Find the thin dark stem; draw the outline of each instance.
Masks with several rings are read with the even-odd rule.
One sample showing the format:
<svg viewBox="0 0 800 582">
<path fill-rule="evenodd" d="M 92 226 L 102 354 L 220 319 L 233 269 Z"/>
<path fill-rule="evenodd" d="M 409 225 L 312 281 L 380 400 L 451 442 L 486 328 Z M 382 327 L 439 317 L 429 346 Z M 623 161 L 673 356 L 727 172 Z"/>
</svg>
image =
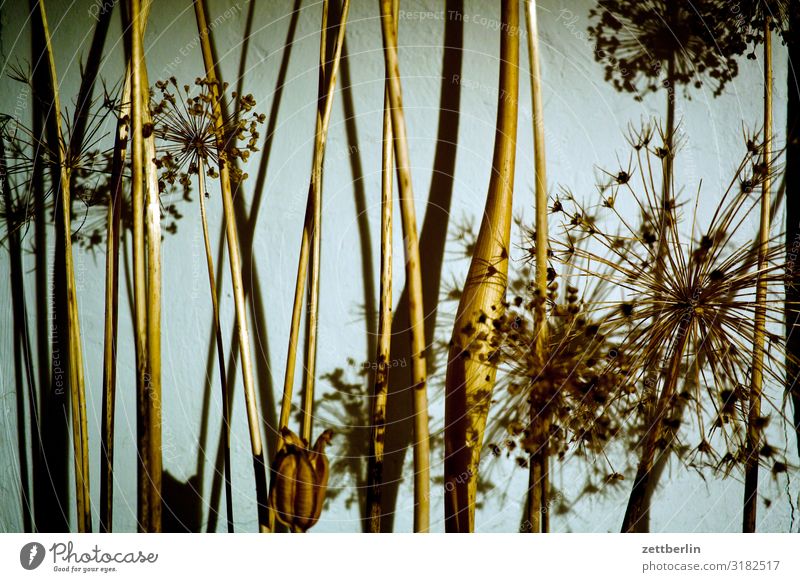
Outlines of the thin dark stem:
<svg viewBox="0 0 800 582">
<path fill-rule="evenodd" d="M 200 209 L 208 271 L 210 295 L 211 299 L 218 357 L 222 398 L 222 417 L 224 436 L 224 462 L 226 497 L 227 525 L 229 534 L 234 532 L 233 519 L 232 492 L 230 450 L 230 420 L 228 408 L 228 394 L 224 347 L 219 314 L 219 305 L 216 291 L 214 266 L 206 213 L 205 200 L 206 196 L 205 177 L 205 166 L 201 158 L 198 162 L 198 178 Z"/>
</svg>

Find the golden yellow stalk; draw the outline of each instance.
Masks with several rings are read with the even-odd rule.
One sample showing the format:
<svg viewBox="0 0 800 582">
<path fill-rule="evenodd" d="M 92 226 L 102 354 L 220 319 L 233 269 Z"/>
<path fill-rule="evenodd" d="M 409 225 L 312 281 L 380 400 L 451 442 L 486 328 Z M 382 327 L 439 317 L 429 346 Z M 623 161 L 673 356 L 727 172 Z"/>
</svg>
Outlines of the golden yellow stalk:
<svg viewBox="0 0 800 582">
<path fill-rule="evenodd" d="M 326 44 L 328 5 L 327 0 L 323 3 L 320 45 L 319 82 L 319 97 L 316 118 L 315 142 L 309 191 L 300 249 L 287 355 L 282 403 L 278 430 L 288 427 L 291 405 L 301 315 L 310 255 L 312 266 L 310 285 L 311 293 L 308 310 L 309 330 L 306 375 L 306 386 L 301 435 L 310 445 L 311 429 L 311 414 L 313 403 L 314 373 L 316 346 L 316 327 L 319 287 L 319 250 L 321 231 L 322 172 L 327 134 L 331 115 L 336 78 L 338 71 L 349 9 L 349 0 L 345 0 L 342 7 L 341 20 L 330 69 L 330 75 L 326 76 Z"/>
<path fill-rule="evenodd" d="M 138 445 L 139 459 L 138 494 L 138 512 L 139 530 L 145 532 L 159 531 L 161 526 L 161 420 L 160 341 L 157 316 L 160 310 L 160 256 L 153 256 L 154 246 L 161 242 L 153 240 L 152 180 L 153 170 L 147 156 L 153 153 L 145 141 L 149 119 L 149 95 L 142 43 L 143 10 L 140 0 L 131 0 L 131 37 L 132 81 L 131 118 L 133 144 L 131 159 L 131 196 L 133 203 L 133 263 L 136 360 Z M 155 221 L 158 226 L 158 193 L 156 185 Z M 147 184 L 147 200 L 145 200 L 145 180 Z M 148 235 L 145 240 L 145 217 Z"/>
<path fill-rule="evenodd" d="M 770 221 L 772 124 L 772 81 L 773 71 L 771 39 L 771 19 L 767 14 L 764 24 L 764 106 L 763 176 L 758 253 L 758 275 L 756 289 L 755 321 L 752 371 L 751 376 L 746 445 L 744 502 L 743 509 L 743 532 L 752 533 L 756 531 L 756 520 L 758 493 L 759 460 L 761 435 L 760 424 L 764 358 L 764 347 L 766 320 L 767 281 L 763 275 L 766 268 L 769 242 Z"/>
<path fill-rule="evenodd" d="M 411 177 L 407 135 L 402 102 L 402 93 L 397 46 L 397 34 L 392 0 L 380 0 L 384 55 L 394 139 L 394 151 L 400 195 L 401 219 L 405 244 L 406 279 L 408 290 L 412 364 L 411 369 L 412 379 L 414 426 L 414 532 L 429 532 L 430 479 L 430 456 L 427 391 L 426 347 L 421 267 L 413 190 Z"/>
<path fill-rule="evenodd" d="M 548 227 L 548 203 L 543 108 L 536 5 L 535 0 L 527 0 L 525 4 L 528 35 L 528 46 L 532 108 L 533 114 L 534 168 L 536 179 L 535 195 L 536 231 L 536 286 L 541 300 L 536 304 L 534 314 L 535 336 L 535 353 L 541 366 L 546 362 L 548 332 L 545 299 L 547 291 Z M 539 411 L 531 409 L 531 430 L 539 437 L 534 440 L 540 449 L 530 454 L 528 501 L 528 520 L 530 527 L 524 529 L 532 533 L 545 532 L 549 529 L 549 513 L 546 509 L 549 480 L 549 460 L 547 443 L 549 431 L 549 419 L 539 415 Z"/>
<path fill-rule="evenodd" d="M 54 55 L 44 2 L 40 0 L 38 4 L 43 37 L 46 49 L 53 104 L 53 122 L 55 126 L 58 143 L 59 176 L 61 200 L 61 209 L 64 231 L 66 283 L 69 349 L 70 391 L 73 431 L 73 439 L 77 508 L 77 523 L 79 532 L 91 532 L 91 514 L 87 424 L 80 327 L 73 259 L 71 235 L 71 207 L 70 174 L 67 158 L 66 143 L 63 139 L 59 87 Z"/>
<path fill-rule="evenodd" d="M 370 533 L 381 533 L 383 466 L 385 438 L 386 411 L 389 383 L 389 369 L 388 364 L 391 352 L 391 336 L 393 300 L 392 291 L 392 263 L 393 165 L 393 136 L 389 97 L 388 80 L 385 84 L 383 122 L 381 185 L 381 261 L 378 335 L 376 357 L 376 370 L 372 400 L 370 448 L 368 462 L 367 516 L 369 521 L 368 527 Z M 392 7 L 395 33 L 397 35 L 397 26 L 399 2 L 395 0 Z"/>
<path fill-rule="evenodd" d="M 229 168 L 226 161 L 221 160 L 219 171 L 219 178 L 222 197 L 236 316 L 236 324 L 239 342 L 246 405 L 254 467 L 258 508 L 259 530 L 263 532 L 269 532 L 268 499 L 263 444 L 260 429 L 260 419 L 256 401 L 247 316 L 242 278 L 241 254 L 239 245 Z M 225 148 L 223 133 L 223 120 L 219 98 L 219 85 L 211 49 L 207 20 L 202 0 L 194 0 L 195 12 L 206 76 L 210 84 L 213 112 L 218 131 L 218 144 L 219 154 L 223 157 Z"/>
<path fill-rule="evenodd" d="M 488 327 L 488 323 L 502 312 L 507 282 L 515 161 L 518 103 L 519 35 L 519 8 L 517 0 L 504 0 L 501 4 L 501 39 L 497 118 L 492 170 L 484 214 L 467 278 L 458 308 L 452 336 L 446 380 L 445 441 L 445 527 L 448 532 L 470 532 L 474 530 L 474 516 L 478 473 L 484 431 L 494 385 L 496 369 L 487 359 L 492 349 L 478 338 Z"/>
<path fill-rule="evenodd" d="M 150 532 L 160 532 L 162 507 L 161 494 L 162 472 L 162 399 L 161 368 L 161 292 L 162 274 L 160 208 L 160 202 L 157 170 L 154 162 L 156 155 L 153 127 L 149 106 L 149 84 L 143 51 L 141 56 L 142 76 L 142 114 L 144 127 L 148 128 L 144 141 L 146 197 L 145 220 L 147 235 L 146 255 L 148 272 L 147 279 L 147 364 L 149 378 L 150 434 L 149 463 L 151 508 L 150 519 Z M 140 29 L 143 35 L 145 13 L 142 9 Z M 150 4 L 152 0 L 145 0 L 145 7 Z"/>
</svg>

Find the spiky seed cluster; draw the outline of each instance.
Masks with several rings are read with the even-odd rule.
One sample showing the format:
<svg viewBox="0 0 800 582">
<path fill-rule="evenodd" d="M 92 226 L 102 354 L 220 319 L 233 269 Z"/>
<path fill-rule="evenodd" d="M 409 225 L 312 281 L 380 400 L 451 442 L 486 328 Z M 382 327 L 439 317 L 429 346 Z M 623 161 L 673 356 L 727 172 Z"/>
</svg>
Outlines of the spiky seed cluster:
<svg viewBox="0 0 800 582">
<path fill-rule="evenodd" d="M 517 295 L 505 313 L 493 320 L 493 336 L 489 342 L 498 346 L 498 365 L 501 371 L 500 385 L 504 387 L 495 406 L 496 413 L 489 430 L 490 437 L 500 437 L 502 426 L 507 434 L 494 451 L 498 453 L 501 445 L 512 451 L 518 446 L 528 453 L 536 453 L 543 445 L 553 454 L 563 457 L 572 445 L 583 452 L 600 453 L 605 445 L 619 432 L 621 415 L 618 410 L 633 390 L 633 385 L 626 382 L 622 354 L 612 339 L 601 332 L 599 324 L 585 310 L 584 299 L 579 297 L 577 288 L 567 283 L 564 297 L 559 297 L 558 280 L 552 280 L 544 296 L 530 284 L 526 296 Z M 536 307 L 544 302 L 549 305 L 548 336 L 544 362 L 535 351 L 536 333 L 533 323 Z M 539 427 L 548 425 L 550 430 L 544 435 Z"/>
<path fill-rule="evenodd" d="M 187 191 L 190 185 L 190 175 L 197 173 L 202 161 L 210 177 L 217 177 L 220 166 L 225 164 L 234 180 L 240 181 L 248 177 L 237 166 L 236 161 L 247 162 L 250 152 L 258 152 L 259 125 L 265 121 L 265 116 L 254 111 L 256 103 L 251 94 L 243 95 L 232 92 L 231 97 L 235 105 L 233 114 L 226 115 L 215 112 L 213 97 L 215 89 L 220 96 L 227 90 L 227 83 L 221 84 L 198 77 L 195 81 L 196 94 L 192 94 L 190 85 L 179 86 L 174 76 L 166 81 L 158 81 L 153 92 L 153 131 L 161 143 L 156 164 L 162 170 L 161 185 L 180 183 Z"/>
<path fill-rule="evenodd" d="M 613 208 L 605 207 L 622 235 L 610 235 L 598 226 L 602 220 L 587 221 L 588 211 L 574 200 L 561 210 L 567 240 L 586 240 L 585 247 L 561 244 L 556 255 L 576 266 L 587 277 L 601 277 L 624 295 L 620 301 L 602 301 L 585 307 L 593 318 L 602 320 L 601 332 L 620 337 L 620 349 L 628 356 L 626 367 L 634 383 L 648 382 L 648 371 L 657 370 L 657 389 L 643 385 L 640 391 L 645 401 L 642 410 L 652 410 L 655 394 L 663 392 L 671 374 L 676 374 L 676 386 L 663 417 L 662 447 L 678 433 L 686 403 L 694 404 L 701 437 L 695 449 L 716 465 L 742 462 L 749 395 L 749 372 L 753 357 L 756 282 L 759 276 L 758 249 L 753 242 L 737 243 L 748 223 L 746 219 L 759 205 L 759 195 L 741 184 L 761 184 L 764 174 L 759 151 L 748 151 L 713 212 L 708 226 L 697 236 L 684 236 L 679 208 L 672 200 L 665 209 L 654 191 L 649 168 L 658 166 L 657 148 L 632 140 L 635 151 L 635 179 L 615 180 L 601 187 L 601 197 L 627 197 L 641 212 L 641 223 L 634 224 Z M 770 290 L 766 305 L 768 329 L 783 328 L 784 305 L 779 289 L 784 283 L 784 247 L 779 236 L 772 239 L 766 252 L 768 267 L 761 272 Z M 764 386 L 782 386 L 786 357 L 781 336 L 770 332 Z M 761 454 L 769 462 L 778 452 L 766 442 Z M 763 398 L 770 402 L 773 416 L 782 416 L 781 407 L 770 400 L 766 390 Z M 717 456 L 711 444 L 716 433 L 724 453 Z M 664 239 L 657 238 L 664 220 Z M 691 225 L 693 232 L 698 232 L 694 215 Z M 663 361 L 664 346 L 668 355 L 669 361 Z M 664 244 L 666 252 L 659 253 L 658 246 Z M 671 368 L 675 357 L 680 366 Z M 639 422 L 650 422 L 647 415 Z M 661 256 L 660 270 L 655 268 Z"/>
<path fill-rule="evenodd" d="M 54 193 L 61 187 L 58 178 L 62 163 L 59 151 L 46 139 L 35 133 L 19 120 L 3 114 L 0 118 L 0 136 L 4 141 L 5 156 L 4 165 L 4 177 L 13 194 L 13 201 L 4 205 L 3 212 L 11 222 L 6 222 L 7 228 L 18 230 L 24 228 L 35 214 L 33 179 L 40 179 L 45 198 L 42 202 L 49 213 L 56 213 Z M 74 227 L 73 238 L 77 243 L 92 247 L 98 234 L 93 228 L 91 212 L 93 208 L 106 205 L 108 201 L 108 190 L 104 186 L 110 174 L 110 150 L 100 148 L 107 136 L 103 131 L 106 119 L 113 111 L 105 102 L 99 106 L 96 100 L 90 106 L 82 141 L 78 146 L 73 138 L 73 123 L 68 115 L 63 116 L 67 121 L 64 134 L 64 147 L 66 155 L 64 165 L 70 177 Z"/>
<path fill-rule="evenodd" d="M 664 82 L 699 87 L 706 83 L 711 84 L 715 95 L 720 95 L 726 84 L 738 74 L 736 56 L 742 54 L 747 47 L 732 21 L 731 5 L 723 0 L 695 0 L 691 2 L 678 2 L 671 0 L 599 0 L 598 6 L 589 13 L 596 22 L 588 29 L 595 42 L 595 59 L 605 65 L 605 77 L 618 91 L 633 93 L 638 101 L 647 93 L 658 90 Z M 668 81 L 665 70 L 671 61 L 675 70 Z"/>
</svg>

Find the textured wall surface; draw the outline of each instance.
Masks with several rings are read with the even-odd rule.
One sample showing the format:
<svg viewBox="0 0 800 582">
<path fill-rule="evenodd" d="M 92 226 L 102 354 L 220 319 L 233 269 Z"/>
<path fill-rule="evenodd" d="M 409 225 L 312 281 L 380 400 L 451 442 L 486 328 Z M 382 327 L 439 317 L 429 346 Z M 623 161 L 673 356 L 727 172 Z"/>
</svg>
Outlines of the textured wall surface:
<svg viewBox="0 0 800 582">
<path fill-rule="evenodd" d="M 260 300 L 249 302 L 264 434 L 271 430 L 280 398 L 296 266 L 313 147 L 320 9 L 316 0 L 209 0 L 213 34 L 223 78 L 253 94 L 274 128 L 268 145 L 250 159 L 242 206 L 252 227 L 243 231 L 248 292 Z M 346 58 L 335 97 L 325 168 L 322 282 L 317 370 L 320 376 L 342 369 L 340 381 L 363 389 L 362 362 L 372 360 L 370 331 L 377 325 L 367 316 L 376 309 L 379 266 L 380 173 L 383 70 L 378 3 L 373 0 L 354 0 L 347 29 Z M 452 235 L 456 225 L 480 219 L 490 174 L 497 94 L 499 2 L 465 1 L 463 67 L 457 78 L 443 73 L 443 31 L 450 14 L 440 1 L 403 0 L 399 25 L 400 59 L 419 225 L 424 223 L 427 202 L 441 185 L 432 169 L 437 151 L 440 91 L 462 90 L 442 286 L 463 280 L 468 265 Z M 188 507 L 204 530 L 208 525 L 218 448 L 220 403 L 203 249 L 198 205 L 176 199 L 181 215 L 176 234 L 166 235 L 163 247 L 163 439 L 166 495 Z M 545 0 L 540 7 L 548 177 L 552 191 L 561 184 L 589 201 L 600 167 L 618 168 L 627 164 L 626 127 L 664 113 L 664 95 L 655 94 L 638 103 L 604 82 L 602 66 L 594 62 L 588 32 L 590 2 Z M 707 87 L 677 94 L 683 146 L 676 163 L 676 180 L 685 199 L 693 196 L 701 179 L 708 197 L 718 196 L 742 157 L 742 127 L 761 127 L 760 62 L 742 59 L 738 78 L 715 100 Z M 742 476 L 720 480 L 703 478 L 673 462 L 656 495 L 652 515 L 653 531 L 739 531 Z M 11 306 L 7 252 L 1 249 L 0 272 L 0 530 L 22 529 Z M 98 512 L 103 327 L 104 249 L 75 257 L 86 371 L 93 503 Z M 115 530 L 135 530 L 135 390 L 131 316 L 123 282 L 120 315 L 120 361 L 117 413 Z M 193 10 L 188 0 L 157 3 L 144 41 L 151 81 L 173 75 L 187 84 L 203 74 Z M 553 480 L 570 512 L 552 516 L 553 531 L 614 531 L 619 529 L 632 476 L 603 495 L 582 495 L 585 467 L 580 463 L 554 464 Z M 78 85 L 80 61 L 88 49 L 95 14 L 104 9 L 102 0 L 47 1 L 64 104 L 70 107 Z M 3 2 L 0 8 L 0 57 L 4 63 L 0 110 L 28 119 L 30 95 L 22 85 L 6 79 L 9 64 L 30 59 L 30 33 L 25 2 Z M 519 523 L 527 475 L 510 460 L 491 465 L 492 491 L 486 494 L 476 520 L 479 531 L 514 531 Z M 241 381 L 237 374 L 232 428 L 234 506 L 237 531 L 255 531 L 255 499 Z M 532 218 L 533 158 L 527 54 L 523 44 L 515 203 L 517 214 Z M 340 471 L 331 477 L 331 502 L 314 531 L 355 531 L 359 529 L 354 474 Z M 792 527 L 796 483 L 762 474 L 762 488 L 773 504 L 759 507 L 759 530 L 786 531 Z M 122 55 L 119 15 L 115 14 L 101 74 L 110 87 L 121 81 Z M 783 48 L 776 47 L 776 132 L 779 145 L 785 141 L 786 58 Z M 430 388 L 432 434 L 442 436 L 444 365 L 437 366 Z M 223 274 L 221 301 L 225 336 L 231 337 L 233 307 L 226 253 L 219 252 L 217 270 Z M 411 531 L 411 484 L 408 477 L 399 487 L 395 531 Z M 398 218 L 395 233 L 395 300 L 399 301 L 403 286 L 402 237 Z M 221 200 L 212 189 L 209 207 L 215 249 L 221 249 Z M 439 306 L 436 330 L 446 341 L 456 306 L 451 302 Z M 333 401 L 316 408 L 319 423 L 348 424 Z M 433 486 L 432 529 L 442 531 L 442 487 Z M 33 255 L 26 255 L 28 300 L 33 304 Z M 340 436 L 330 449 L 333 463 L 347 455 Z M 441 478 L 443 447 L 435 448 L 432 473 Z M 217 479 L 216 505 L 223 513 L 216 526 L 224 530 L 224 504 Z M 634 461 L 612 452 L 611 461 L 620 467 Z M 319 390 L 334 393 L 333 382 L 321 378 Z M 196 509 L 194 488 L 206 502 Z M 202 422 L 206 392 L 208 424 Z M 773 440 L 786 442 L 779 427 Z M 52 232 L 47 250 L 52 262 Z"/>
</svg>

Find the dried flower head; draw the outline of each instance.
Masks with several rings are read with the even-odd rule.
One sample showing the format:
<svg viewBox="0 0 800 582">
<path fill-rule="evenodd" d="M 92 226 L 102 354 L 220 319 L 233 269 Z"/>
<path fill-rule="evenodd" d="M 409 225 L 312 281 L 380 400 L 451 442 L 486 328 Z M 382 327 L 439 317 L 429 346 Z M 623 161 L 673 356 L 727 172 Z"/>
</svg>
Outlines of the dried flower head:
<svg viewBox="0 0 800 582">
<path fill-rule="evenodd" d="M 319 436 L 313 448 L 309 450 L 308 443 L 287 428 L 281 430 L 282 445 L 275 458 L 272 468 L 273 477 L 269 497 L 269 504 L 279 522 L 289 527 L 294 531 L 305 532 L 316 524 L 321 514 L 327 488 L 329 469 L 325 448 L 330 442 L 333 435 L 332 431 L 326 430 Z"/>
<path fill-rule="evenodd" d="M 599 0 L 597 7 L 590 12 L 590 16 L 596 19 L 594 26 L 588 28 L 595 41 L 595 59 L 605 65 L 605 77 L 619 91 L 634 93 L 638 101 L 648 92 L 656 91 L 664 84 L 670 91 L 674 85 L 692 85 L 699 87 L 706 83 L 712 86 L 715 96 L 720 94 L 727 83 L 739 73 L 736 57 L 744 52 L 746 44 L 730 22 L 731 12 L 729 4 L 722 0 L 695 0 L 691 2 L 678 2 L 670 0 Z"/>
<path fill-rule="evenodd" d="M 226 164 L 234 180 L 242 180 L 246 177 L 237 166 L 236 161 L 246 162 L 251 152 L 258 151 L 257 143 L 259 137 L 258 126 L 264 122 L 265 116 L 254 111 L 255 100 L 251 94 L 239 95 L 235 92 L 230 93 L 235 105 L 233 114 L 227 115 L 215 112 L 212 99 L 214 89 L 220 94 L 227 90 L 227 84 L 222 84 L 199 78 L 195 80 L 195 94 L 189 84 L 179 86 L 174 76 L 168 80 L 156 82 L 151 108 L 153 115 L 153 130 L 160 143 L 157 165 L 162 171 L 162 185 L 179 183 L 189 190 L 189 174 L 196 174 L 202 165 L 210 177 L 216 177 L 220 165 Z"/>
<path fill-rule="evenodd" d="M 624 373 L 630 374 L 629 381 L 641 385 L 642 406 L 630 412 L 644 412 L 637 421 L 660 436 L 657 445 L 664 448 L 677 434 L 689 403 L 695 409 L 700 441 L 695 451 L 710 460 L 715 458 L 713 443 L 725 450 L 723 458 L 734 464 L 742 460 L 749 393 L 749 372 L 753 359 L 756 280 L 762 275 L 769 289 L 765 306 L 768 325 L 764 398 L 772 408 L 770 415 L 782 418 L 782 408 L 767 388 L 771 386 L 781 394 L 786 358 L 782 336 L 784 305 L 781 290 L 784 283 L 784 247 L 780 237 L 774 237 L 765 251 L 768 267 L 760 271 L 755 234 L 744 234 L 760 198 L 753 188 L 740 187 L 743 183 L 762 184 L 764 170 L 757 150 L 747 152 L 703 229 L 698 226 L 699 193 L 693 209 L 689 235 L 685 234 L 682 207 L 671 200 L 665 209 L 650 179 L 650 169 L 658 166 L 657 146 L 648 145 L 636 150 L 632 179 L 601 185 L 601 196 L 624 200 L 642 213 L 638 224 L 616 209 L 604 207 L 621 234 L 609 234 L 596 219 L 589 228 L 582 218 L 588 211 L 573 199 L 565 213 L 564 228 L 570 238 L 582 238 L 587 244 L 582 247 L 559 247 L 555 256 L 570 260 L 586 278 L 601 277 L 620 291 L 620 300 L 596 302 L 585 307 L 595 320 L 602 320 L 601 333 L 619 337 L 620 350 L 627 355 Z"/>
</svg>

